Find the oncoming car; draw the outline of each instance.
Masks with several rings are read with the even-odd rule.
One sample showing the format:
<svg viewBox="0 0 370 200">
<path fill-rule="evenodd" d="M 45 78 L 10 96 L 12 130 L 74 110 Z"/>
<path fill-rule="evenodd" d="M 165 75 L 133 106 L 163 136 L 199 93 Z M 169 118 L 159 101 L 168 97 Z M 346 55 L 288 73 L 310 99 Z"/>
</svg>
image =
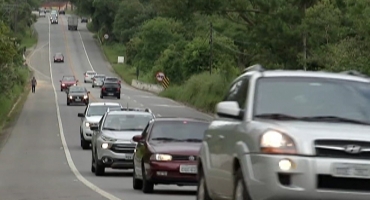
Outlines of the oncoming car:
<svg viewBox="0 0 370 200">
<path fill-rule="evenodd" d="M 103 74 L 96 74 L 92 79 L 92 88 L 97 87 L 102 87 L 104 82 L 104 80 L 106 76 Z"/>
<path fill-rule="evenodd" d="M 71 86 L 77 86 L 78 80 L 74 77 L 76 76 L 66 75 L 65 76 L 64 75 L 60 81 L 60 90 L 63 91 L 67 89 Z"/>
<path fill-rule="evenodd" d="M 110 109 L 114 109 L 121 110 L 122 108 L 121 104 L 113 102 L 93 102 L 88 104 L 85 109 L 86 110 L 82 113 L 78 113 L 78 117 L 82 118 L 81 119 L 80 130 L 80 144 L 82 149 L 87 149 L 90 147 L 91 139 L 93 132 L 90 128 L 90 126 L 96 126 L 102 117 L 105 113 L 107 111 Z"/>
<path fill-rule="evenodd" d="M 97 177 L 105 174 L 105 168 L 120 169 L 132 169 L 133 165 L 133 155 L 136 144 L 132 139 L 133 136 L 141 133 L 150 120 L 153 119 L 153 113 L 147 112 L 143 109 L 142 111 L 112 111 L 106 112 L 99 122 L 98 126 L 90 126 L 90 129 L 95 132 L 92 137 L 92 141 L 91 145 L 92 149 L 92 159 L 91 170 Z"/>
<path fill-rule="evenodd" d="M 73 103 L 79 104 L 84 103 L 82 104 L 88 105 L 89 103 L 89 96 L 90 92 L 84 87 L 78 86 L 70 86 L 66 91 L 67 97 L 67 101 L 66 101 L 68 106 L 72 104 Z"/>
<path fill-rule="evenodd" d="M 84 74 L 84 83 L 91 82 L 92 82 L 94 77 L 97 73 L 94 71 L 86 71 Z"/>
<path fill-rule="evenodd" d="M 197 158 L 204 135 L 204 131 L 208 128 L 209 122 L 202 120 L 183 118 L 157 118 L 150 121 L 142 133 L 133 137 L 133 140 L 138 143 L 134 155 L 133 189 L 140 189 L 145 193 L 153 193 L 154 185 L 161 184 L 173 184 L 181 186 L 186 185 L 191 185 L 195 186 L 197 183 Z"/>
<path fill-rule="evenodd" d="M 64 60 L 64 55 L 61 53 L 56 53 L 53 58 L 55 64 L 57 62 L 62 62 L 63 64 Z"/>
</svg>

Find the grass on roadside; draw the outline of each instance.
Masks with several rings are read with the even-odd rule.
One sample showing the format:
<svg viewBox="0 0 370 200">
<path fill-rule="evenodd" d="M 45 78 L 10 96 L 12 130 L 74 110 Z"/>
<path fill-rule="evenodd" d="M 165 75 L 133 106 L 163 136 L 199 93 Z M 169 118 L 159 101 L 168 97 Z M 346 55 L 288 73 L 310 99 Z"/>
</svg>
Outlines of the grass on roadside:
<svg viewBox="0 0 370 200">
<path fill-rule="evenodd" d="M 23 35 L 21 41 L 21 45 L 27 47 L 25 48 L 30 48 L 34 46 L 37 42 L 37 32 L 32 28 L 28 29 L 27 29 L 25 33 Z"/>
</svg>

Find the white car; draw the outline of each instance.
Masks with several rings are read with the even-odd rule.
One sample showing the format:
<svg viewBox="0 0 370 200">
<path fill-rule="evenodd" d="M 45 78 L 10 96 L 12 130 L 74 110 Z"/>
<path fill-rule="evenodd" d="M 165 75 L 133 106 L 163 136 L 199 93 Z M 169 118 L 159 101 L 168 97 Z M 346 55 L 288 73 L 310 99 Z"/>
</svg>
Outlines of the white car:
<svg viewBox="0 0 370 200">
<path fill-rule="evenodd" d="M 97 72 L 93 71 L 86 71 L 84 74 L 84 83 L 91 82 L 92 82 L 95 75 L 97 75 Z"/>
<path fill-rule="evenodd" d="M 85 113 L 78 113 L 78 117 L 82 118 L 81 119 L 80 130 L 80 135 L 81 145 L 82 149 L 87 149 L 90 147 L 91 139 L 93 133 L 94 132 L 90 129 L 91 125 L 98 124 L 100 120 L 105 113 L 109 108 L 122 108 L 121 104 L 113 102 L 93 102 L 88 104 L 84 112 Z"/>
</svg>

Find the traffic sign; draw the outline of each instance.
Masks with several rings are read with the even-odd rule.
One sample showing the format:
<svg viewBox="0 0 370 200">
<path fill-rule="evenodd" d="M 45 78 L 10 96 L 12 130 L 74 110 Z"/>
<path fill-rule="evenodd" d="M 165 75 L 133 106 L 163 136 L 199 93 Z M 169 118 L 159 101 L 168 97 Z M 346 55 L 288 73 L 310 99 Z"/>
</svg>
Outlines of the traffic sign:
<svg viewBox="0 0 370 200">
<path fill-rule="evenodd" d="M 162 82 L 165 77 L 165 74 L 162 72 L 158 72 L 156 75 L 156 79 L 160 82 Z"/>
<path fill-rule="evenodd" d="M 108 34 L 104 34 L 104 39 L 108 39 L 109 37 L 109 35 Z"/>
</svg>

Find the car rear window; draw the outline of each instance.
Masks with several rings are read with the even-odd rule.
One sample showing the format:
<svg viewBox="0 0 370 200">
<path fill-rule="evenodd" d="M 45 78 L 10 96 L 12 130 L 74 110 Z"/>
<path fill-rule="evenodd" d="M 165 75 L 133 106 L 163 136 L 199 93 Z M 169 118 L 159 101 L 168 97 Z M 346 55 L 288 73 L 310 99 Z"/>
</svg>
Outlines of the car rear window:
<svg viewBox="0 0 370 200">
<path fill-rule="evenodd" d="M 190 122 L 185 120 L 183 121 L 173 121 L 155 122 L 155 123 L 152 130 L 150 138 L 152 140 L 167 140 L 163 138 L 172 139 L 176 141 L 179 140 L 192 140 L 197 141 L 199 142 L 203 140 L 204 133 L 207 128 L 208 128 L 209 124 L 210 123 L 200 122 Z"/>
<path fill-rule="evenodd" d="M 120 85 L 116 83 L 105 83 L 104 86 L 107 87 L 120 87 Z"/>
</svg>

